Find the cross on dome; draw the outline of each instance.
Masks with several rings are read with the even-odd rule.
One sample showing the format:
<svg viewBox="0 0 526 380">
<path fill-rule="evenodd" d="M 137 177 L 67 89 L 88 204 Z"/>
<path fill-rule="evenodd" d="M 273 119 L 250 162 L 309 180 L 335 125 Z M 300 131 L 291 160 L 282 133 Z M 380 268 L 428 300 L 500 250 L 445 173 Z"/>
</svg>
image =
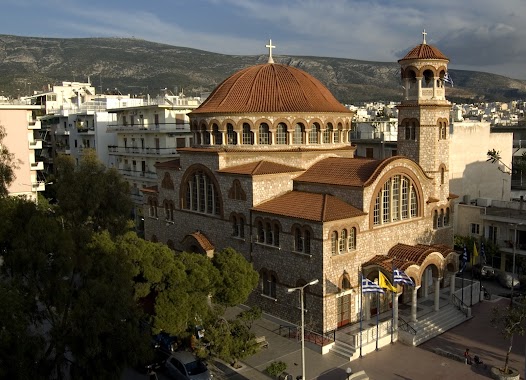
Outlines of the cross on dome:
<svg viewBox="0 0 526 380">
<path fill-rule="evenodd" d="M 273 40 L 269 39 L 269 44 L 265 45 L 267 46 L 265 47 L 269 49 L 269 56 L 268 63 L 274 63 L 274 61 L 272 57 L 272 49 L 276 47 L 272 45 L 272 41 Z"/>
<path fill-rule="evenodd" d="M 423 44 L 426 44 L 426 38 L 427 32 L 426 34 L 425 28 L 422 33 L 423 37 Z"/>
</svg>

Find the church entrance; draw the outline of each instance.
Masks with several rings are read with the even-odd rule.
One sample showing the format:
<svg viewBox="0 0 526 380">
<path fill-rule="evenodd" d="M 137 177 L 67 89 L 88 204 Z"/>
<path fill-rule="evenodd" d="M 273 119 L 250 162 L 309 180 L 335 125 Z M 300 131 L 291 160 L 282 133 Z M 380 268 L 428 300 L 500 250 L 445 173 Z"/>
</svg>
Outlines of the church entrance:
<svg viewBox="0 0 526 380">
<path fill-rule="evenodd" d="M 338 325 L 337 323 L 338 328 L 346 325 L 350 323 L 351 315 L 351 294 L 347 294 L 337 298 L 337 305 Z"/>
</svg>

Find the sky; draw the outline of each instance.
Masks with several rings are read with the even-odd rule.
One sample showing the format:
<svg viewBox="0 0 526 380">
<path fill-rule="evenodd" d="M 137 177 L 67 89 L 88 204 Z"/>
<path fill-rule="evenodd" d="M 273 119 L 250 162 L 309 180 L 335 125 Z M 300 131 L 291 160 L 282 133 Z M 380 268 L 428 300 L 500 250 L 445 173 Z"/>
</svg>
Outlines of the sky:
<svg viewBox="0 0 526 380">
<path fill-rule="evenodd" d="M 82 37 L 130 37 L 231 55 L 256 55 L 269 53 L 265 46 L 271 37 L 275 56 L 283 55 L 322 56 L 386 62 L 396 62 L 411 48 L 422 42 L 422 32 L 425 28 L 427 43 L 438 47 L 450 60 L 449 68 L 491 72 L 518 79 L 526 79 L 526 23 L 520 16 L 526 14 L 526 0 L 327 0 L 77 0 L 0 0 L 0 34 L 39 37 L 73 38 Z"/>
</svg>

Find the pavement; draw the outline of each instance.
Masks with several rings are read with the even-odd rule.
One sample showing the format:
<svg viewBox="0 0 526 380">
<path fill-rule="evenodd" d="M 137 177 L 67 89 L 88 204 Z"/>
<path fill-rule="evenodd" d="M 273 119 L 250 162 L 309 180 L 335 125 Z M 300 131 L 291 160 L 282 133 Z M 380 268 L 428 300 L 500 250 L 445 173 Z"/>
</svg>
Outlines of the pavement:
<svg viewBox="0 0 526 380">
<path fill-rule="evenodd" d="M 481 302 L 473 306 L 472 312 L 473 318 L 417 347 L 412 347 L 396 342 L 364 356 L 351 361 L 332 353 L 321 355 L 318 346 L 306 341 L 305 349 L 306 380 L 347 380 L 346 368 L 351 368 L 353 373 L 364 370 L 371 380 L 409 380 L 460 379 L 465 380 L 490 378 L 489 371 L 482 366 L 469 365 L 434 353 L 437 348 L 462 356 L 466 348 L 470 348 L 472 356 L 477 355 L 489 366 L 503 366 L 506 352 L 509 342 L 500 334 L 498 329 L 491 327 L 490 320 L 493 307 L 504 308 L 509 304 L 509 299 L 493 295 L 491 300 Z M 287 338 L 285 328 L 280 329 L 280 325 L 290 324 L 265 315 L 255 322 L 252 329 L 256 336 L 264 336 L 270 345 L 241 363 L 241 368 L 234 369 L 226 363 L 214 360 L 208 363 L 214 375 L 214 380 L 267 380 L 272 379 L 263 371 L 274 361 L 284 361 L 287 366 L 286 372 L 294 379 L 301 374 L 301 343 L 295 338 Z M 524 380 L 526 337 L 515 337 L 510 357 L 509 365 L 519 370 Z M 145 379 L 144 374 L 138 377 L 128 373 L 122 379 Z M 234 307 L 229 313 L 236 313 L 242 310 Z M 165 379 L 161 373 L 159 379 Z"/>
</svg>

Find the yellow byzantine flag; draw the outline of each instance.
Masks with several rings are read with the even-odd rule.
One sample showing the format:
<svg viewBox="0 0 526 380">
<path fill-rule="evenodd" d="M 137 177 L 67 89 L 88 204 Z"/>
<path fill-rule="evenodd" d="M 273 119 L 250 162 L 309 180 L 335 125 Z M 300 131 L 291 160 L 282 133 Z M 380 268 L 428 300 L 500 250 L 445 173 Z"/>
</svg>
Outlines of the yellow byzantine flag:
<svg viewBox="0 0 526 380">
<path fill-rule="evenodd" d="M 478 253 L 476 245 L 476 243 L 474 243 L 474 246 L 472 258 L 472 262 L 473 264 L 476 263 L 477 258 L 479 254 Z"/>
<path fill-rule="evenodd" d="M 379 272 L 379 286 L 382 288 L 390 290 L 394 292 L 397 292 L 397 288 L 391 284 L 389 280 L 385 277 L 382 272 Z"/>
</svg>

